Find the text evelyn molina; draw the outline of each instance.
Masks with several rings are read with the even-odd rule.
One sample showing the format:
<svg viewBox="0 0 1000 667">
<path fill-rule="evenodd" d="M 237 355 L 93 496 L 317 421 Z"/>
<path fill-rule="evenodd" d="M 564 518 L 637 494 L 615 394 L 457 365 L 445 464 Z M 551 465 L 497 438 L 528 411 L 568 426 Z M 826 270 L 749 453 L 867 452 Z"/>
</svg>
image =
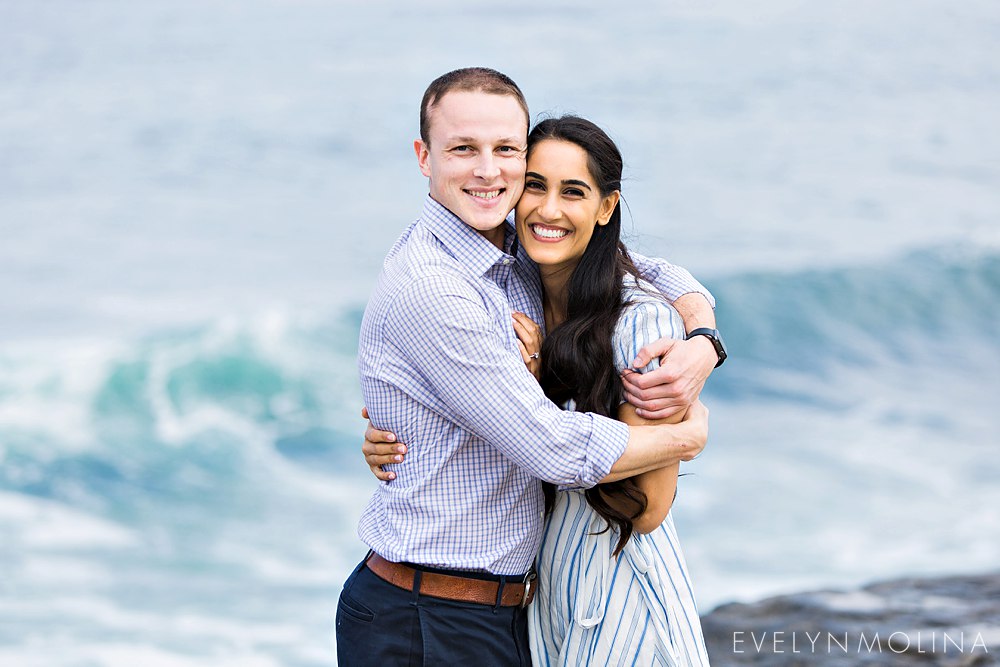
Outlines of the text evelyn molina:
<svg viewBox="0 0 1000 667">
<path fill-rule="evenodd" d="M 922 631 L 902 632 L 898 631 L 887 634 L 859 632 L 849 633 L 782 631 L 771 632 L 735 631 L 733 635 L 733 653 L 852 653 L 875 653 L 890 652 L 899 654 L 906 653 L 989 653 L 981 633 Z"/>
</svg>

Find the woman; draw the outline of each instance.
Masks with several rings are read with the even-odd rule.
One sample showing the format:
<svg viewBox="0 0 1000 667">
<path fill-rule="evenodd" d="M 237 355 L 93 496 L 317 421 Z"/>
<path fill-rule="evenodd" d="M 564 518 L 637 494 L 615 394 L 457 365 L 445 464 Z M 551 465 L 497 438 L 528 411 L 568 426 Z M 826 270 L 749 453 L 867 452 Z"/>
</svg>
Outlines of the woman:
<svg viewBox="0 0 1000 667">
<path fill-rule="evenodd" d="M 529 135 L 525 190 L 515 209 L 518 238 L 531 258 L 538 264 L 544 289 L 543 306 L 547 335 L 543 343 L 539 327 L 521 314 L 514 315 L 523 358 L 551 400 L 569 409 L 578 409 L 614 417 L 631 424 L 645 423 L 623 399 L 619 377 L 643 345 L 668 335 L 683 339 L 685 326 L 677 312 L 643 282 L 620 240 L 622 158 L 616 146 L 600 128 L 582 118 L 569 116 L 541 121 Z M 537 665 L 633 664 L 705 665 L 708 661 L 689 578 L 669 511 L 676 491 L 678 469 L 676 465 L 587 490 L 545 488 L 549 517 L 537 563 L 539 592 L 529 610 L 532 657 Z M 370 465 L 390 459 L 369 455 Z"/>
</svg>

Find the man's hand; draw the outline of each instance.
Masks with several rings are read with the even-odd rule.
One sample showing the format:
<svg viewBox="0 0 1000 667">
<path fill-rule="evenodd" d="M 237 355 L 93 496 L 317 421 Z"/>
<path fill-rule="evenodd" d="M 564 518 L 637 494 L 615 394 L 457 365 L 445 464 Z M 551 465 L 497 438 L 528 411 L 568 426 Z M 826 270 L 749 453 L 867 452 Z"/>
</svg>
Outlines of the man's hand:
<svg viewBox="0 0 1000 667">
<path fill-rule="evenodd" d="M 631 365 L 635 368 L 644 368 L 653 358 L 660 357 L 660 367 L 645 374 L 627 370 L 621 374 L 627 401 L 635 407 L 638 416 L 651 420 L 665 419 L 685 409 L 697 400 L 707 379 L 718 361 L 718 356 L 711 342 L 703 336 L 697 336 L 690 340 L 662 338 L 640 349 L 637 357 Z"/>
<path fill-rule="evenodd" d="M 381 465 L 403 462 L 402 461 L 407 450 L 404 444 L 396 442 L 396 436 L 392 432 L 375 429 L 369 422 L 365 435 L 362 451 L 373 475 L 382 481 L 388 482 L 396 478 L 395 473 L 382 470 Z M 362 408 L 361 416 L 365 419 L 370 419 L 366 408 Z"/>
<path fill-rule="evenodd" d="M 699 400 L 694 400 L 683 420 L 679 424 L 683 425 L 689 429 L 688 438 L 684 444 L 684 450 L 680 457 L 682 461 L 691 461 L 703 451 L 708 439 L 709 415 L 709 409 Z"/>
<path fill-rule="evenodd" d="M 600 481 L 604 483 L 612 482 L 694 459 L 704 450 L 708 436 L 708 409 L 697 399 L 688 409 L 682 420 L 676 423 L 662 423 L 654 425 L 634 425 L 629 427 L 629 442 L 624 452 L 614 463 L 608 475 Z"/>
</svg>

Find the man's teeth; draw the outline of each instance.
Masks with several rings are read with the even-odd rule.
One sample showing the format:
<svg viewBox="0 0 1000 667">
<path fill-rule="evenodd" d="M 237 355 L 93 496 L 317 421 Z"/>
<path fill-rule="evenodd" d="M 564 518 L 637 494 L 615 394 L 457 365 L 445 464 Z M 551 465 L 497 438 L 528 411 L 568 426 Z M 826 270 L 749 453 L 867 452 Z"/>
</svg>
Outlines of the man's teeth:
<svg viewBox="0 0 1000 667">
<path fill-rule="evenodd" d="M 539 226 L 532 226 L 532 231 L 537 235 L 544 238 L 561 238 L 569 234 L 568 230 L 543 228 Z"/>
<path fill-rule="evenodd" d="M 500 190 L 495 190 L 497 191 L 484 192 L 468 191 L 470 195 L 480 198 L 487 199 L 492 199 L 500 195 Z"/>
</svg>

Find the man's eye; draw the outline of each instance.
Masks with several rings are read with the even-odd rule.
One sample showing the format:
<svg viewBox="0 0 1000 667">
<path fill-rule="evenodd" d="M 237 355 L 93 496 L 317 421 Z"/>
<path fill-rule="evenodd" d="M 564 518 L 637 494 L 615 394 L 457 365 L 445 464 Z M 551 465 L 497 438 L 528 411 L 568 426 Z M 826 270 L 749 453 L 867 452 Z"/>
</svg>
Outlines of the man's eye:
<svg viewBox="0 0 1000 667">
<path fill-rule="evenodd" d="M 458 146 L 453 148 L 452 151 L 455 152 L 468 152 L 472 150 L 471 146 L 463 145 L 462 146 Z"/>
</svg>

